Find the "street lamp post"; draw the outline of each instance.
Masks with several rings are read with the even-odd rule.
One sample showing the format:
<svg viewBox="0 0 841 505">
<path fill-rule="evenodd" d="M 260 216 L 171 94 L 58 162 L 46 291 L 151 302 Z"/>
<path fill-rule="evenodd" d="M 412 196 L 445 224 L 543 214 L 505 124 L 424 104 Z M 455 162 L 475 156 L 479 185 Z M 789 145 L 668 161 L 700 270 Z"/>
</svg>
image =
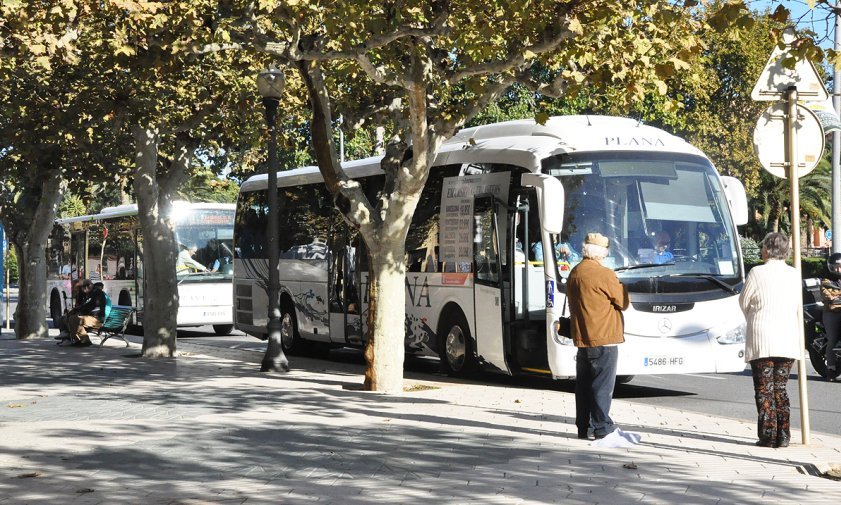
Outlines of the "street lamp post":
<svg viewBox="0 0 841 505">
<path fill-rule="evenodd" d="M 270 135 L 268 163 L 268 221 L 266 227 L 266 234 L 268 261 L 268 296 L 267 349 L 261 364 L 261 372 L 283 371 L 289 371 L 288 361 L 282 349 L 281 320 L 279 304 L 279 273 L 278 266 L 279 248 L 278 241 L 279 235 L 278 214 L 277 177 L 278 163 L 277 154 L 276 112 L 285 84 L 283 73 L 276 69 L 269 69 L 259 74 L 257 78 L 258 89 L 265 109 L 265 118 Z"/>
</svg>

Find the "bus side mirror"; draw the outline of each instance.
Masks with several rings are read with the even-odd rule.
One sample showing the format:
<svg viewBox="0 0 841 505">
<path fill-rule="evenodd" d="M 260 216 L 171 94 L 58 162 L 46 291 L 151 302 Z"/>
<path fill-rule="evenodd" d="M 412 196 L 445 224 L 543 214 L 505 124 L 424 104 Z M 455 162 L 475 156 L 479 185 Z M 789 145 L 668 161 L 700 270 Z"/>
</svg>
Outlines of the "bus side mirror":
<svg viewBox="0 0 841 505">
<path fill-rule="evenodd" d="M 522 185 L 528 187 L 533 187 L 537 189 L 540 214 L 541 225 L 544 231 L 551 234 L 560 234 L 563 226 L 565 198 L 565 194 L 563 185 L 557 178 L 544 174 L 527 173 L 522 175 L 521 180 Z"/>
<path fill-rule="evenodd" d="M 742 183 L 736 178 L 728 176 L 722 176 L 721 178 L 724 189 L 729 205 L 734 222 L 737 226 L 747 224 L 748 222 L 748 207 L 745 189 Z"/>
</svg>

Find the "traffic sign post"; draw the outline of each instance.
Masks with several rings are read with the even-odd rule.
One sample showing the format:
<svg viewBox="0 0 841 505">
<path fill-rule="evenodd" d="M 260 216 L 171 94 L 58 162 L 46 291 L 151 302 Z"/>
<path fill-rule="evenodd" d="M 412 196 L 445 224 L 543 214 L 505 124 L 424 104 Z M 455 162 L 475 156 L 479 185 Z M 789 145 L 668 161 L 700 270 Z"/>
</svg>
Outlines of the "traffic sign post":
<svg viewBox="0 0 841 505">
<path fill-rule="evenodd" d="M 798 278 L 802 278 L 800 243 L 800 216 L 799 193 L 799 178 L 797 162 L 798 138 L 798 132 L 796 127 L 798 90 L 796 86 L 791 86 L 788 91 L 787 104 L 788 111 L 786 144 L 788 153 L 788 163 L 791 194 L 790 198 L 791 219 L 792 262 L 798 274 Z M 810 444 L 810 427 L 808 411 L 807 374 L 805 362 L 805 338 L 803 324 L 798 324 L 798 337 L 800 344 L 801 357 L 798 361 L 798 380 L 801 411 L 801 426 L 802 442 L 805 446 Z M 803 321 L 802 289 L 801 292 L 801 302 L 798 309 L 799 321 Z"/>
<path fill-rule="evenodd" d="M 754 142 L 757 155 L 763 167 L 773 175 L 779 177 L 788 176 L 790 183 L 790 215 L 793 265 L 801 279 L 799 178 L 812 170 L 823 154 L 824 132 L 819 120 L 812 114 L 805 113 L 806 108 L 798 105 L 798 101 L 825 101 L 829 96 L 813 64 L 806 60 L 797 61 L 792 70 L 783 66 L 783 59 L 788 56 L 788 49 L 794 38 L 793 30 L 787 29 L 783 39 L 790 45 L 783 49 L 775 48 L 750 96 L 757 101 L 785 101 L 769 108 L 760 119 L 754 132 Z M 801 414 L 802 443 L 810 446 L 810 426 L 808 410 L 807 373 L 805 362 L 805 340 L 803 324 L 798 324 L 800 349 L 800 357 L 797 368 Z M 779 123 L 785 123 L 782 132 L 785 148 L 782 161 L 779 150 L 780 138 Z M 798 310 L 799 320 L 803 320 L 802 289 Z"/>
</svg>

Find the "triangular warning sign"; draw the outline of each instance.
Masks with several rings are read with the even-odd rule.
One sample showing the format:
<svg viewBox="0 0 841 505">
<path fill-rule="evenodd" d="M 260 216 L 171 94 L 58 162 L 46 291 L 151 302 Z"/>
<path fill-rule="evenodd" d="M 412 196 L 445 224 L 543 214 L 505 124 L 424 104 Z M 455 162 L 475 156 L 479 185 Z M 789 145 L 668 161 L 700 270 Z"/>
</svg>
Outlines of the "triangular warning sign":
<svg viewBox="0 0 841 505">
<path fill-rule="evenodd" d="M 797 61 L 793 69 L 783 67 L 782 60 L 788 56 L 788 47 L 782 49 L 775 47 L 768 61 L 751 93 L 751 98 L 756 101 L 777 101 L 786 99 L 787 89 L 791 86 L 797 86 L 797 97 L 800 102 L 823 101 L 828 99 L 829 95 L 815 67 L 811 61 L 804 59 Z"/>
</svg>

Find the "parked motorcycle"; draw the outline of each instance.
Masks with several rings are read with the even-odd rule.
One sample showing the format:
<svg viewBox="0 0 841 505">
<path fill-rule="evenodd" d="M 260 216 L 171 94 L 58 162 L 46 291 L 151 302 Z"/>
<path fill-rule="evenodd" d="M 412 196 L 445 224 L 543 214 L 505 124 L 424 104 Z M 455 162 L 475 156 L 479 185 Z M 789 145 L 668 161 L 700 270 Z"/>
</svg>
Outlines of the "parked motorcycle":
<svg viewBox="0 0 841 505">
<path fill-rule="evenodd" d="M 825 355 L 827 339 L 822 319 L 823 306 L 820 293 L 820 279 L 811 278 L 803 280 L 805 346 L 813 366 L 819 375 L 827 379 L 833 379 L 839 375 L 841 368 L 831 377 L 828 376 Z M 834 349 L 839 363 L 841 363 L 841 339 Z"/>
</svg>

